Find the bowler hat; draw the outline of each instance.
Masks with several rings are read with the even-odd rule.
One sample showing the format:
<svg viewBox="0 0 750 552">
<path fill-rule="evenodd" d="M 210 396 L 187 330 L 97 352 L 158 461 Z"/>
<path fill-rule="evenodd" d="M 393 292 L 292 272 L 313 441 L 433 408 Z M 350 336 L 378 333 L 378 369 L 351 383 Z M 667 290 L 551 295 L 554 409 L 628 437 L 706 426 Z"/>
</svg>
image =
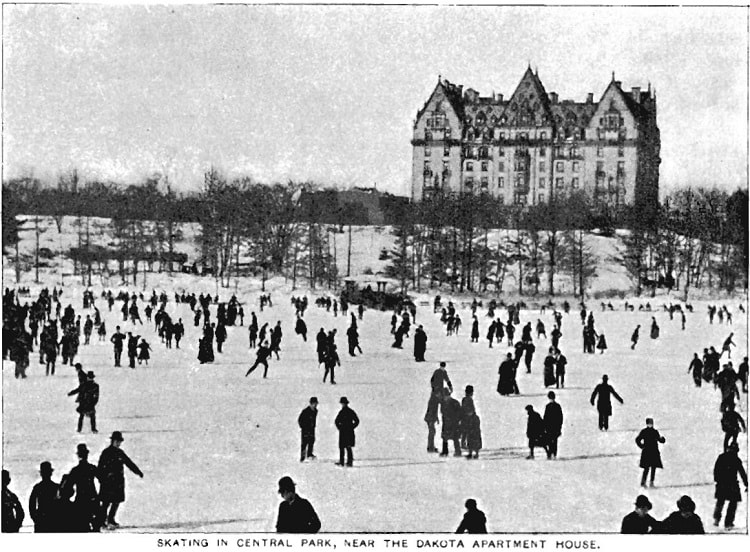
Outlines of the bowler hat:
<svg viewBox="0 0 750 552">
<path fill-rule="evenodd" d="M 121 442 L 125 440 L 124 439 L 121 432 L 119 431 L 113 431 L 113 432 L 110 438 L 113 441 L 117 441 Z"/>
<path fill-rule="evenodd" d="M 41 473 L 51 473 L 54 471 L 49 461 L 44 461 L 40 463 L 40 468 L 39 468 Z"/>
<path fill-rule="evenodd" d="M 442 361 L 441 361 L 439 365 L 441 367 L 446 367 L 446 362 Z"/>
<path fill-rule="evenodd" d="M 87 373 L 87 377 L 90 378 L 95 378 L 95 375 L 93 371 L 88 371 Z"/>
<path fill-rule="evenodd" d="M 684 494 L 677 502 L 677 506 L 680 511 L 690 512 L 694 512 L 696 506 L 692 498 Z"/>
<path fill-rule="evenodd" d="M 80 363 L 76 363 L 74 366 L 74 368 L 78 370 L 78 369 L 82 369 L 82 364 Z"/>
<path fill-rule="evenodd" d="M 635 506 L 638 508 L 646 508 L 650 509 L 652 508 L 652 504 L 649 500 L 645 495 L 639 495 L 636 499 Z"/>
<path fill-rule="evenodd" d="M 340 404 L 349 404 L 349 400 L 344 396 L 343 395 L 340 399 Z"/>
<path fill-rule="evenodd" d="M 278 483 L 279 487 L 279 491 L 295 491 L 295 484 L 291 477 L 285 476 L 280 479 Z"/>
<path fill-rule="evenodd" d="M 77 445 L 77 454 L 80 455 L 88 455 L 89 451 L 85 443 L 81 443 Z"/>
<path fill-rule="evenodd" d="M 309 402 L 312 404 L 318 404 L 318 398 L 313 396 L 313 397 L 310 398 Z"/>
</svg>

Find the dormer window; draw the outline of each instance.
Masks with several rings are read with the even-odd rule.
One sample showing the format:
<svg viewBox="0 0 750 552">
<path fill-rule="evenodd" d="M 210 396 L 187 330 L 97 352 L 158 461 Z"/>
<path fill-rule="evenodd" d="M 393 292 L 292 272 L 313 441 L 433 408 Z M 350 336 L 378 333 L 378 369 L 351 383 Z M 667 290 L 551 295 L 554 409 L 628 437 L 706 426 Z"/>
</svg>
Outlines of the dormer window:
<svg viewBox="0 0 750 552">
<path fill-rule="evenodd" d="M 432 139 L 432 132 L 430 131 L 425 131 L 425 140 L 427 141 L 431 141 Z"/>
</svg>

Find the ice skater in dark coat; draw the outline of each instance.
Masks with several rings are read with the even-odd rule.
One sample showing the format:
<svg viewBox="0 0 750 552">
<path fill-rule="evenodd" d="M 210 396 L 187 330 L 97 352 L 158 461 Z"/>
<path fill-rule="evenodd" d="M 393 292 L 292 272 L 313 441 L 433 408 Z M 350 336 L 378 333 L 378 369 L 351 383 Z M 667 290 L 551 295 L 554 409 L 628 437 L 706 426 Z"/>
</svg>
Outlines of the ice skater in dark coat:
<svg viewBox="0 0 750 552">
<path fill-rule="evenodd" d="M 556 397 L 554 391 L 549 391 L 547 396 L 551 401 L 546 405 L 543 418 L 545 435 L 547 444 L 547 455 L 548 459 L 557 458 L 557 443 L 560 436 L 563 423 L 563 413 L 560 404 L 555 401 Z"/>
<path fill-rule="evenodd" d="M 443 393 L 443 399 L 441 407 L 442 417 L 442 430 L 441 435 L 443 444 L 440 456 L 448 456 L 448 441 L 453 441 L 454 445 L 454 456 L 461 456 L 460 431 L 462 412 L 461 404 L 456 399 L 452 398 L 450 390 L 444 388 Z"/>
<path fill-rule="evenodd" d="M 309 501 L 296 494 L 294 481 L 290 477 L 286 476 L 279 479 L 279 493 L 284 501 L 279 506 L 276 528 L 278 533 L 317 533 L 321 527 L 321 523 L 316 512 Z"/>
<path fill-rule="evenodd" d="M 425 360 L 424 356 L 426 351 L 427 336 L 424 330 L 422 325 L 419 325 L 414 334 L 414 357 L 417 362 L 424 362 Z"/>
<path fill-rule="evenodd" d="M 119 527 L 115 519 L 120 504 L 125 501 L 124 465 L 134 473 L 143 479 L 143 473 L 139 468 L 120 447 L 124 440 L 121 431 L 114 431 L 111 436 L 111 444 L 103 450 L 99 458 L 98 467 L 101 485 L 100 496 L 102 504 L 102 514 L 104 518 L 104 526 Z"/>
<path fill-rule="evenodd" d="M 545 452 L 548 452 L 547 446 L 545 442 L 545 427 L 542 417 L 534 410 L 532 405 L 528 405 L 525 407 L 528 416 L 527 423 L 526 435 L 528 439 L 529 455 L 525 458 L 530 459 L 534 459 L 534 447 L 541 447 L 545 449 Z"/>
<path fill-rule="evenodd" d="M 86 375 L 86 381 L 73 390 L 68 393 L 68 396 L 78 395 L 77 401 L 78 405 L 77 410 L 79 414 L 77 432 L 82 432 L 84 417 L 88 416 L 90 420 L 91 428 L 92 433 L 97 433 L 96 424 L 96 408 L 99 398 L 99 385 L 94 381 L 95 375 L 93 371 L 89 371 Z"/>
<path fill-rule="evenodd" d="M 74 512 L 75 510 L 76 527 L 79 531 L 86 532 L 92 531 L 98 532 L 101 526 L 99 495 L 95 481 L 100 477 L 98 468 L 88 461 L 89 450 L 85 444 L 77 444 L 77 455 L 80 462 L 63 478 L 65 482 L 62 485 L 61 496 L 72 496 L 75 489 Z"/>
<path fill-rule="evenodd" d="M 714 525 L 718 526 L 721 519 L 724 503 L 728 502 L 725 520 L 725 528 L 730 529 L 734 527 L 734 520 L 738 503 L 741 501 L 741 494 L 737 476 L 739 475 L 745 486 L 745 492 L 747 492 L 748 484 L 747 474 L 737 453 L 739 448 L 736 442 L 729 445 L 726 451 L 719 455 L 714 466 L 714 479 L 716 486 L 715 495 L 716 503 L 713 515 Z"/>
<path fill-rule="evenodd" d="M 646 534 L 653 530 L 659 523 L 648 513 L 651 509 L 652 505 L 648 498 L 643 495 L 639 495 L 636 500 L 635 505 L 635 510 L 624 517 L 622 521 L 621 530 L 621 534 Z"/>
<path fill-rule="evenodd" d="M 612 413 L 611 396 L 614 396 L 622 405 L 624 401 L 616 392 L 612 386 L 608 382 L 608 375 L 603 375 L 601 383 L 597 385 L 592 393 L 590 400 L 591 405 L 593 406 L 598 396 L 597 407 L 599 417 L 598 426 L 600 430 L 608 431 L 608 420 Z"/>
<path fill-rule="evenodd" d="M 640 325 L 638 325 L 635 329 L 631 337 L 631 342 L 632 342 L 631 346 L 631 350 L 634 350 L 639 340 L 639 335 Z"/>
<path fill-rule="evenodd" d="M 486 517 L 484 513 L 477 508 L 477 502 L 473 499 L 469 499 L 464 503 L 467 510 L 459 526 L 456 531 L 456 534 L 462 534 L 466 533 L 471 534 L 487 534 L 486 521 Z"/>
<path fill-rule="evenodd" d="M 355 445 L 355 430 L 358 426 L 360 421 L 355 411 L 349 408 L 349 402 L 347 397 L 340 397 L 340 403 L 342 406 L 335 420 L 335 425 L 339 432 L 339 461 L 336 465 L 344 466 L 344 452 L 347 456 L 346 466 L 352 467 L 353 463 L 353 454 L 352 449 Z"/>
<path fill-rule="evenodd" d="M 264 371 L 263 378 L 267 377 L 268 364 L 268 360 L 272 353 L 270 348 L 264 341 L 260 346 L 256 354 L 256 358 L 255 362 L 248 370 L 244 376 L 246 377 L 255 370 L 261 363 L 264 367 Z"/>
<path fill-rule="evenodd" d="M 307 458 L 314 459 L 313 449 L 315 441 L 315 432 L 316 426 L 318 401 L 317 397 L 311 397 L 308 406 L 302 410 L 298 418 L 298 423 L 301 430 L 301 448 L 300 461 L 304 461 Z"/>
<path fill-rule="evenodd" d="M 51 477 L 54 470 L 49 461 L 41 462 L 39 472 L 42 480 L 33 487 L 29 500 L 29 513 L 31 518 L 34 522 L 34 531 L 38 533 L 47 532 L 56 532 L 59 526 L 58 519 L 58 494 L 60 490 L 60 485 L 52 481 Z"/>
<path fill-rule="evenodd" d="M 665 439 L 654 427 L 654 422 L 652 418 L 646 418 L 646 428 L 642 429 L 634 441 L 641 450 L 640 466 L 643 470 L 641 481 L 641 486 L 645 488 L 647 476 L 650 470 L 650 486 L 654 487 L 655 469 L 663 469 L 659 448 L 659 443 L 665 443 Z"/>
<path fill-rule="evenodd" d="M 298 315 L 297 320 L 295 324 L 295 333 L 302 336 L 304 341 L 307 342 L 307 327 L 304 321 L 300 315 Z"/>
<path fill-rule="evenodd" d="M 694 356 L 688 368 L 688 372 L 692 372 L 693 379 L 696 387 L 702 387 L 702 381 L 703 363 L 696 353 L 694 353 Z"/>
</svg>

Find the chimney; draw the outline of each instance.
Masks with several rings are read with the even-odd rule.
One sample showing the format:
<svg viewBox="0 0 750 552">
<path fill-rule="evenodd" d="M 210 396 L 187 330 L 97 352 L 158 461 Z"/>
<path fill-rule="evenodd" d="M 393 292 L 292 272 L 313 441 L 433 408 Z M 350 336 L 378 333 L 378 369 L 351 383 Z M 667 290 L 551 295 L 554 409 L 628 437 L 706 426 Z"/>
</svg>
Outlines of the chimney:
<svg viewBox="0 0 750 552">
<path fill-rule="evenodd" d="M 620 88 L 621 90 L 621 83 L 622 85 L 621 81 L 617 80 L 619 81 L 615 81 L 615 86 L 616 84 L 617 88 Z"/>
<path fill-rule="evenodd" d="M 588 93 L 586 103 L 588 104 L 592 104 L 593 102 L 593 93 Z"/>
<path fill-rule="evenodd" d="M 632 87 L 631 93 L 633 99 L 636 103 L 640 103 L 641 99 L 641 91 L 640 87 Z"/>
<path fill-rule="evenodd" d="M 498 103 L 502 103 L 504 98 L 503 94 L 497 94 L 498 102 Z"/>
<path fill-rule="evenodd" d="M 550 95 L 550 99 L 552 104 L 557 104 L 558 102 L 558 94 L 555 92 L 551 92 Z"/>
</svg>

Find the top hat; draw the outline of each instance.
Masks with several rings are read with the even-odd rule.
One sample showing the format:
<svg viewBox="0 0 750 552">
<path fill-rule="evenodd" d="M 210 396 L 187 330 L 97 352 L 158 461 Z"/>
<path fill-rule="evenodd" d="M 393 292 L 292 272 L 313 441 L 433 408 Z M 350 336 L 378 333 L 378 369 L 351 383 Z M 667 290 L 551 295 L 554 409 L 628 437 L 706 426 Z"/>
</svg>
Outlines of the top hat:
<svg viewBox="0 0 750 552">
<path fill-rule="evenodd" d="M 89 451 L 85 443 L 81 443 L 77 445 L 77 453 L 79 456 L 84 455 L 88 455 Z"/>
<path fill-rule="evenodd" d="M 41 462 L 40 467 L 39 469 L 41 473 L 50 473 L 50 474 L 54 471 L 49 461 L 45 461 Z"/>
<path fill-rule="evenodd" d="M 94 372 L 92 371 L 88 371 L 87 373 L 87 377 L 90 378 L 94 378 L 95 376 Z"/>
</svg>

